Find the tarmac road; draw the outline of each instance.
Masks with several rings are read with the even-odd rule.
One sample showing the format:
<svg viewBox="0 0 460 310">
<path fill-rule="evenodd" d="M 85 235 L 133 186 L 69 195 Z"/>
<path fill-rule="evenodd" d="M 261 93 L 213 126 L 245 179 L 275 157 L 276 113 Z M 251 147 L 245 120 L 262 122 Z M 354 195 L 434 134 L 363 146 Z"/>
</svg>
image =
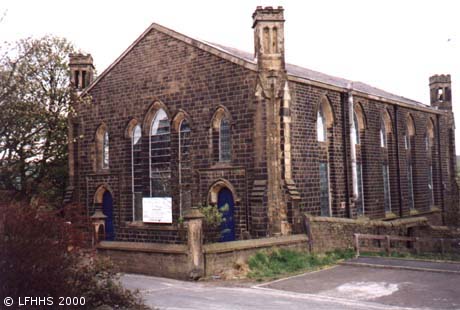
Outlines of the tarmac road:
<svg viewBox="0 0 460 310">
<path fill-rule="evenodd" d="M 459 266 L 439 266 L 439 272 L 435 272 L 436 264 L 428 266 L 431 271 L 400 269 L 397 265 L 411 266 L 411 262 L 373 261 L 366 259 L 366 264 L 376 263 L 393 265 L 386 268 L 363 266 L 343 265 L 258 285 L 244 284 L 230 287 L 224 282 L 190 282 L 147 276 L 127 274 L 122 277 L 123 284 L 129 289 L 139 289 L 147 304 L 162 309 L 278 309 L 316 309 L 320 310 L 355 309 L 383 310 L 410 309 L 460 309 L 460 273 L 445 272 L 446 268 L 454 269 Z M 414 266 L 420 267 L 421 262 L 414 262 Z"/>
<path fill-rule="evenodd" d="M 188 282 L 169 279 L 128 274 L 122 277 L 122 281 L 126 288 L 139 289 L 148 305 L 162 309 L 230 309 L 265 309 L 269 310 L 290 309 L 315 309 L 322 310 L 353 309 L 386 310 L 407 308 L 394 307 L 361 301 L 356 301 L 313 294 L 307 294 L 283 291 L 260 287 L 230 287 L 216 286 L 212 284 Z"/>
</svg>

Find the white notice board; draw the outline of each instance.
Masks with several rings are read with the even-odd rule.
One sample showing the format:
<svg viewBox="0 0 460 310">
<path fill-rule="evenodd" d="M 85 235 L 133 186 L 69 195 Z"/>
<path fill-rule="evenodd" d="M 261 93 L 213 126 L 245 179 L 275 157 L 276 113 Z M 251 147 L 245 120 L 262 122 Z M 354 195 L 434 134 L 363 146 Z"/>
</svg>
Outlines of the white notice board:
<svg viewBox="0 0 460 310">
<path fill-rule="evenodd" d="M 145 196 L 142 200 L 143 218 L 143 222 L 158 223 L 172 223 L 172 197 L 153 197 L 145 198 Z"/>
</svg>

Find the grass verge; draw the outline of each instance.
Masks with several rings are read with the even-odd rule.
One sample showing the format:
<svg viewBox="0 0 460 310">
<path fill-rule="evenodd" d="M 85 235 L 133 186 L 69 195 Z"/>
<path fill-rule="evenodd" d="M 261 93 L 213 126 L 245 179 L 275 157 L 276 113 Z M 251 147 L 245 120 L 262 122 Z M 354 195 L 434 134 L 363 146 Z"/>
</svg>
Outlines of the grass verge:
<svg viewBox="0 0 460 310">
<path fill-rule="evenodd" d="M 336 250 L 322 254 L 308 253 L 308 252 L 283 249 L 277 249 L 271 252 L 263 251 L 258 252 L 249 258 L 248 263 L 250 270 L 248 274 L 248 277 L 259 281 L 271 279 L 275 279 L 279 277 L 297 273 L 316 270 L 335 264 L 340 261 L 346 259 L 352 258 L 356 255 L 353 249 L 341 250 Z"/>
</svg>

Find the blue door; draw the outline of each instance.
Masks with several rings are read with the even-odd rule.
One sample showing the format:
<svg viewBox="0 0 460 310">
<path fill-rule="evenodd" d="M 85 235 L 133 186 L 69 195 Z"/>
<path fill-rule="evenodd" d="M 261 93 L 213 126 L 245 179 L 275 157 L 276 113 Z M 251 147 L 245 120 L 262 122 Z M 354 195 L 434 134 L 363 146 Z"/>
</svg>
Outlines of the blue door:
<svg viewBox="0 0 460 310">
<path fill-rule="evenodd" d="M 232 192 L 228 188 L 224 188 L 219 191 L 218 198 L 218 206 L 219 210 L 222 214 L 223 220 L 220 227 L 221 233 L 220 241 L 223 242 L 231 241 L 235 240 L 234 214 L 234 202 Z"/>
<path fill-rule="evenodd" d="M 105 228 L 106 240 L 114 240 L 114 236 L 113 217 L 113 201 L 112 196 L 109 191 L 105 191 L 103 195 L 103 212 L 106 217 L 105 222 Z"/>
</svg>

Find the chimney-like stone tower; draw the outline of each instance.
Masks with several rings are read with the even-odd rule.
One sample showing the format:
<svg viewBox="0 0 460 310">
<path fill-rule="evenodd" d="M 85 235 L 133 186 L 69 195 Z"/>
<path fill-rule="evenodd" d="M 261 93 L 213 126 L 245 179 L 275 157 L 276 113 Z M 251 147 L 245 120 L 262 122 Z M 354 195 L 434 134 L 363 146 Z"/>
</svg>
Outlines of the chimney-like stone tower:
<svg viewBox="0 0 460 310">
<path fill-rule="evenodd" d="M 77 53 L 79 54 L 69 54 L 69 65 L 71 73 L 71 84 L 75 87 L 77 91 L 81 91 L 85 89 L 93 80 L 94 76 L 94 70 L 93 59 L 91 55 L 87 54 L 88 55 Z"/>
<path fill-rule="evenodd" d="M 284 10 L 280 5 L 278 8 L 258 6 L 252 16 L 253 17 L 254 39 L 255 53 L 260 69 L 265 70 L 284 70 L 285 66 L 284 53 Z"/>
<path fill-rule="evenodd" d="M 430 96 L 431 106 L 436 107 L 439 109 L 444 110 L 452 111 L 452 106 L 451 83 L 451 75 L 434 75 L 429 78 Z"/>
<path fill-rule="evenodd" d="M 69 113 L 67 118 L 68 124 L 68 185 L 65 192 L 64 204 L 72 202 L 78 196 L 78 187 L 75 186 L 78 184 L 78 171 L 76 171 L 79 148 L 79 127 L 78 120 L 76 116 L 78 108 L 79 97 L 81 92 L 90 85 L 94 78 L 94 73 L 95 69 L 93 63 L 93 57 L 89 54 L 84 54 L 78 53 L 76 54 L 69 54 L 70 83 L 76 91 L 72 97 L 72 104 L 75 110 Z"/>
<path fill-rule="evenodd" d="M 290 93 L 286 74 L 284 52 L 284 8 L 263 7 L 258 6 L 252 16 L 253 22 L 255 51 L 258 67 L 258 81 L 255 94 L 257 101 L 254 124 L 255 160 L 256 170 L 261 171 L 255 178 L 253 193 L 255 197 L 264 190 L 265 194 L 263 202 L 252 202 L 252 208 L 253 220 L 258 215 L 266 214 L 263 219 L 256 219 L 258 223 L 266 223 L 266 228 L 260 231 L 268 231 L 269 236 L 285 235 L 291 233 L 291 227 L 288 216 L 292 199 L 286 188 L 295 188 L 291 176 L 290 131 Z M 257 227 L 253 233 L 258 237 Z"/>
</svg>

